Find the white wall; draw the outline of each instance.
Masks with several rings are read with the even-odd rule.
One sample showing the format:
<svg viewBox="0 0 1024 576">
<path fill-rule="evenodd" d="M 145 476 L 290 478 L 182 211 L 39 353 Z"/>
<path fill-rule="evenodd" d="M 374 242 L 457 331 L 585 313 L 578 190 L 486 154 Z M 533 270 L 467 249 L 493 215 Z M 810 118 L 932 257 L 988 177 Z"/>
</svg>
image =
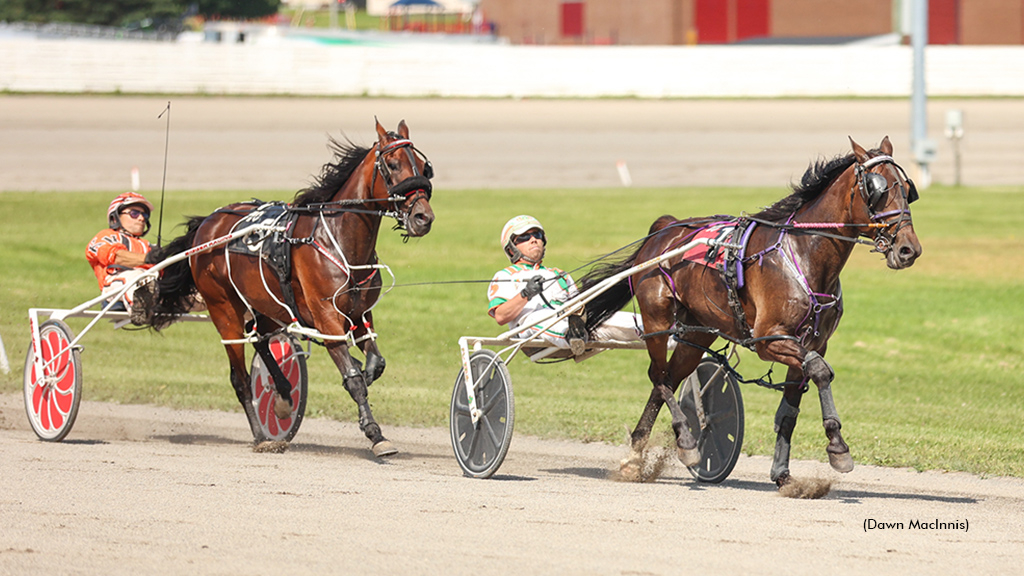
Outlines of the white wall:
<svg viewBox="0 0 1024 576">
<path fill-rule="evenodd" d="M 15 92 L 85 92 L 250 94 L 490 97 L 785 97 L 908 96 L 911 84 L 911 50 L 906 46 L 540 47 L 479 44 L 463 45 L 399 43 L 376 45 L 334 45 L 285 39 L 247 44 L 180 43 L 0 38 L 0 90 Z M 931 96 L 1024 96 L 1024 47 L 935 47 L 927 48 L 927 89 Z"/>
</svg>

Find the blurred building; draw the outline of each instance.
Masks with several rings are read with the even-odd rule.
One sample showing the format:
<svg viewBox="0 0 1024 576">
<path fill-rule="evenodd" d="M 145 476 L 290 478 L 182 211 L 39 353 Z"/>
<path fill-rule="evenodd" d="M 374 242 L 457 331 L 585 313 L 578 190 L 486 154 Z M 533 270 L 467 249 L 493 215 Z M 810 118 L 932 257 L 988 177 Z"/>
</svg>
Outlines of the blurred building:
<svg viewBox="0 0 1024 576">
<path fill-rule="evenodd" d="M 497 34 L 516 44 L 590 44 L 657 45 L 747 43 L 839 43 L 882 37 L 898 43 L 907 35 L 910 0 L 680 0 L 480 0 L 484 18 L 495 27 Z M 931 44 L 1024 44 L 1024 0 L 929 0 L 929 39 Z"/>
</svg>

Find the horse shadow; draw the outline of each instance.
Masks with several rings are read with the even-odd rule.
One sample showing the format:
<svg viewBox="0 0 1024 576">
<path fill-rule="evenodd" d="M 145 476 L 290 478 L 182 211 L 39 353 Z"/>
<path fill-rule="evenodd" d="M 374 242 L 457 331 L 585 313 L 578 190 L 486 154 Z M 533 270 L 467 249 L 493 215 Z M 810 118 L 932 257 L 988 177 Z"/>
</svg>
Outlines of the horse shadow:
<svg viewBox="0 0 1024 576">
<path fill-rule="evenodd" d="M 836 489 L 833 496 L 844 504 L 862 504 L 864 499 L 901 500 L 932 502 L 937 502 L 949 504 L 976 504 L 980 502 L 977 498 L 970 497 L 952 496 L 937 494 L 911 494 L 878 492 L 866 490 L 850 490 Z"/>
<path fill-rule="evenodd" d="M 222 436 L 210 434 L 172 434 L 170 435 L 154 435 L 149 437 L 153 440 L 164 441 L 171 444 L 182 445 L 243 445 L 245 442 Z"/>
<path fill-rule="evenodd" d="M 302 442 L 288 445 L 288 452 L 304 453 L 316 455 L 352 457 L 381 465 L 410 460 L 436 459 L 448 459 L 448 457 L 436 454 L 424 453 L 404 450 L 385 458 L 380 458 L 374 455 L 368 448 L 347 446 L 329 445 Z"/>
<path fill-rule="evenodd" d="M 66 438 L 61 441 L 62 444 L 80 445 L 87 446 L 102 445 L 106 445 L 110 443 L 106 440 L 94 439 L 66 439 Z"/>
<path fill-rule="evenodd" d="M 844 504 L 861 504 L 867 499 L 920 501 L 925 502 L 937 502 L 951 504 L 978 504 L 978 498 L 922 493 L 903 493 L 883 492 L 860 489 L 855 490 L 836 488 L 823 498 L 839 501 Z M 755 492 L 774 493 L 778 491 L 775 483 L 736 479 L 727 479 L 718 484 L 699 481 L 681 476 L 671 476 L 665 475 L 651 482 L 675 484 L 694 492 L 714 490 L 731 489 Z M 599 480 L 612 480 L 614 474 L 605 469 L 592 467 L 574 467 L 570 468 L 548 469 L 542 471 L 549 474 L 574 476 Z"/>
</svg>

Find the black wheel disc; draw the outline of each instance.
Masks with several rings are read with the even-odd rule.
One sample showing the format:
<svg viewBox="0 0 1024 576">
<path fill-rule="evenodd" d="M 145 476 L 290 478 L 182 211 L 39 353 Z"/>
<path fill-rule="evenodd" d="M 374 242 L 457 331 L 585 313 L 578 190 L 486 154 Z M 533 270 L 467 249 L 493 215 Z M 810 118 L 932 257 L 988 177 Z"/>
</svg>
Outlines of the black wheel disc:
<svg viewBox="0 0 1024 576">
<path fill-rule="evenodd" d="M 450 426 L 452 444 L 457 460 L 466 475 L 477 478 L 487 478 L 493 475 L 501 465 L 507 453 L 511 440 L 514 421 L 514 403 L 509 373 L 503 361 L 492 351 L 484 349 L 474 352 L 470 357 L 470 364 L 473 376 L 476 405 L 481 414 L 476 424 L 473 423 L 466 391 L 464 370 L 460 371 L 455 383 L 451 401 Z"/>
<path fill-rule="evenodd" d="M 679 403 L 686 417 L 689 430 L 698 440 L 698 448 L 701 458 L 700 465 L 688 469 L 698 481 L 718 483 L 726 479 L 733 469 L 740 455 L 743 440 L 744 420 L 743 402 L 738 383 L 715 361 L 706 358 L 698 366 L 693 376 L 686 379 L 680 389 Z M 696 380 L 700 387 L 702 404 L 705 415 L 706 427 L 701 431 L 692 388 Z"/>
</svg>

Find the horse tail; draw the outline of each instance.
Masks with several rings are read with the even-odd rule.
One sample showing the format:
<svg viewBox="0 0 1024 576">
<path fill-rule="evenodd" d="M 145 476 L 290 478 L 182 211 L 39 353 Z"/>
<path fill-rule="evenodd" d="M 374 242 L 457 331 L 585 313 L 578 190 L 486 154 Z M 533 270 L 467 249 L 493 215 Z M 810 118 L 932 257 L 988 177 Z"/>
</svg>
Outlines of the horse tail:
<svg viewBox="0 0 1024 576">
<path fill-rule="evenodd" d="M 616 312 L 622 309 L 633 297 L 633 291 L 628 278 L 624 278 L 596 296 L 585 305 L 587 330 L 595 328 L 607 320 Z M 672 216 L 665 215 L 655 220 L 652 224 L 645 239 L 631 254 L 620 260 L 597 265 L 586 274 L 581 280 L 580 287 L 581 291 L 585 291 L 595 286 L 603 281 L 624 271 L 636 265 L 637 256 L 655 234 L 678 220 Z"/>
<path fill-rule="evenodd" d="M 151 326 L 158 331 L 170 325 L 176 318 L 189 312 L 194 305 L 197 291 L 191 269 L 189 258 L 185 258 L 164 268 L 158 281 L 158 294 L 151 322 Z M 199 227 L 205 220 L 206 216 L 193 216 L 186 221 L 186 233 L 168 243 L 165 248 L 167 258 L 184 252 L 192 247 Z"/>
</svg>

